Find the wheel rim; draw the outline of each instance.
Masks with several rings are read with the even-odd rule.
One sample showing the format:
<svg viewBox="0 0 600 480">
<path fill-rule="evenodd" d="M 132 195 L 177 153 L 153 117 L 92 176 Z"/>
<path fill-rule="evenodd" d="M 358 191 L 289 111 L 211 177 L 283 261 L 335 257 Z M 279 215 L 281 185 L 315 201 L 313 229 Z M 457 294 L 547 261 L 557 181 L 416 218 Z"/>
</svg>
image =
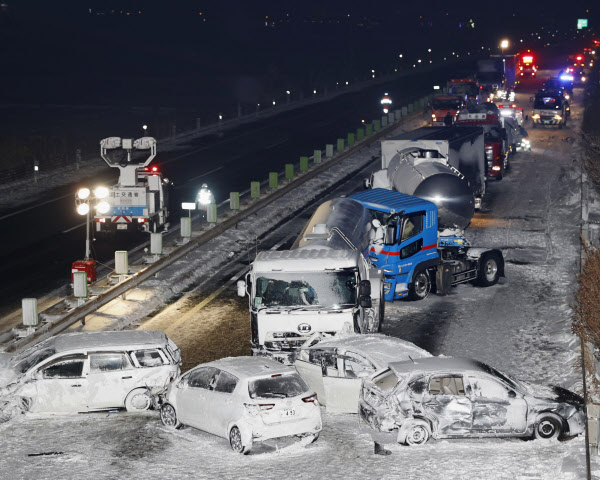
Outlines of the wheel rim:
<svg viewBox="0 0 600 480">
<path fill-rule="evenodd" d="M 130 404 L 134 409 L 139 410 L 145 410 L 149 408 L 151 401 L 150 397 L 145 393 L 136 393 L 131 399 Z"/>
<path fill-rule="evenodd" d="M 230 436 L 230 444 L 232 448 L 235 452 L 241 452 L 243 448 L 241 437 L 241 433 L 237 427 L 235 427 L 231 429 Z"/>
<path fill-rule="evenodd" d="M 411 431 L 408 438 L 411 444 L 419 444 L 424 443 L 427 437 L 427 433 L 426 429 L 422 426 L 414 426 L 411 430 Z"/>
<path fill-rule="evenodd" d="M 543 420 L 539 423 L 538 427 L 538 431 L 540 435 L 544 438 L 551 438 L 549 437 L 555 436 L 554 435 L 556 431 L 556 425 L 550 420 Z"/>
<path fill-rule="evenodd" d="M 165 405 L 161 410 L 161 418 L 163 422 L 166 426 L 173 427 L 175 426 L 177 421 L 176 414 L 174 408 L 170 405 Z"/>
<path fill-rule="evenodd" d="M 427 276 L 423 273 L 419 273 L 416 278 L 415 281 L 415 293 L 420 297 L 427 295 L 428 291 L 428 286 L 429 282 Z"/>
<path fill-rule="evenodd" d="M 490 259 L 486 262 L 485 267 L 485 274 L 486 280 L 490 282 L 494 280 L 496 276 L 498 269 L 497 263 L 494 259 Z"/>
</svg>

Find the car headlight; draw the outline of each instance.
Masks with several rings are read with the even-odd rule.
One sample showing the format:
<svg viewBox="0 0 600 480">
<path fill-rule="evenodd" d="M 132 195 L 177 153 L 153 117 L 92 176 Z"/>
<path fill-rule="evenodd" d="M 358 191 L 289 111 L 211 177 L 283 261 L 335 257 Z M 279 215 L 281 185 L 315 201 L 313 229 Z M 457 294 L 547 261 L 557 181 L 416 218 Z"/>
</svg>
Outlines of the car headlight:
<svg viewBox="0 0 600 480">
<path fill-rule="evenodd" d="M 540 115 L 538 114 L 533 114 L 532 117 L 534 119 L 539 119 L 540 117 Z"/>
<path fill-rule="evenodd" d="M 563 117 L 559 115 L 555 115 L 554 118 L 558 120 L 561 120 L 562 118 Z"/>
</svg>

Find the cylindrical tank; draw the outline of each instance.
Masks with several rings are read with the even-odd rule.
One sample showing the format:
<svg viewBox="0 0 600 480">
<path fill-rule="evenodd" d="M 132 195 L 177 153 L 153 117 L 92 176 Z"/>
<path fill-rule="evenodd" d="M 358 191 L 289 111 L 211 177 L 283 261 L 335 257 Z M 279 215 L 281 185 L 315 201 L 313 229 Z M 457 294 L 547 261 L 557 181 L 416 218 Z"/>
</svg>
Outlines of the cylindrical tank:
<svg viewBox="0 0 600 480">
<path fill-rule="evenodd" d="M 462 229 L 466 228 L 472 219 L 474 212 L 474 198 L 471 189 L 466 181 L 460 177 L 446 164 L 444 159 L 438 159 L 438 152 L 430 150 L 412 150 L 402 151 L 395 155 L 391 160 L 387 169 L 389 182 L 393 189 L 399 192 L 419 197 L 434 202 L 438 208 L 438 224 L 440 228 L 447 228 L 458 227 Z"/>
<path fill-rule="evenodd" d="M 331 233 L 332 228 L 337 227 L 361 253 L 368 247 L 372 228 L 370 212 L 358 202 L 345 198 L 337 198 L 322 203 L 313 214 L 290 249 L 303 248 L 327 248 L 337 250 L 346 250 L 351 248 L 339 233 Z"/>
</svg>

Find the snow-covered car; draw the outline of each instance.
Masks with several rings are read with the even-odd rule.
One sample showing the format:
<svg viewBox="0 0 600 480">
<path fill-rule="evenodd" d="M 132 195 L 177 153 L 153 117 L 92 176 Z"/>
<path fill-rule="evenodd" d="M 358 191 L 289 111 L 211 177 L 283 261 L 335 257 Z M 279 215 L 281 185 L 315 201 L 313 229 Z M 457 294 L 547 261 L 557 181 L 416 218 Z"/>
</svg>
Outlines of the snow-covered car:
<svg viewBox="0 0 600 480">
<path fill-rule="evenodd" d="M 302 377 L 317 394 L 320 404 L 325 405 L 329 413 L 358 413 L 358 399 L 363 379 L 382 369 L 387 367 L 389 363 L 431 356 L 428 352 L 407 341 L 381 334 L 339 334 L 329 339 L 319 340 L 320 337 L 309 339 L 302 348 L 294 365 Z"/>
<path fill-rule="evenodd" d="M 397 363 L 391 363 L 388 369 L 378 372 L 365 380 L 360 396 L 359 405 L 361 421 L 370 427 L 373 436 L 378 442 L 395 441 L 409 445 L 423 444 L 430 438 L 491 437 L 517 437 L 546 439 L 576 436 L 584 430 L 584 407 L 582 397 L 561 387 L 534 385 L 511 377 L 498 371 L 484 363 L 471 359 L 444 357 L 432 357 Z"/>
<path fill-rule="evenodd" d="M 28 410 L 35 412 L 83 412 L 119 408 L 125 408 L 129 411 L 146 410 L 152 406 L 154 389 L 162 389 L 179 375 L 180 352 L 176 345 L 161 331 L 116 331 L 112 332 L 85 332 L 62 334 L 48 339 L 13 356 L 4 353 L 0 359 L 0 398 L 5 406 L 16 399 Z"/>
<path fill-rule="evenodd" d="M 188 425 L 229 440 L 231 448 L 237 453 L 250 453 L 254 442 L 284 437 L 308 437 L 309 441 L 316 440 L 322 428 L 321 415 L 316 393 L 312 391 L 295 370 L 276 361 L 262 357 L 231 357 L 199 365 L 178 378 L 165 392 L 161 409 L 161 419 L 164 425 L 173 429 Z"/>
</svg>

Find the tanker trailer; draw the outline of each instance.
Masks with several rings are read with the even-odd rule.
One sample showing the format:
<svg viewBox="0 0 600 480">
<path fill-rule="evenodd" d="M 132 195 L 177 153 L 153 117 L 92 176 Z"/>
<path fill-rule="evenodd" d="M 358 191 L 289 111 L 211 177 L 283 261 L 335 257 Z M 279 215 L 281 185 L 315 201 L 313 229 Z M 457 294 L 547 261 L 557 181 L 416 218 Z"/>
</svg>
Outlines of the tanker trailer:
<svg viewBox="0 0 600 480">
<path fill-rule="evenodd" d="M 366 184 L 374 188 L 384 188 L 419 197 L 435 203 L 438 209 L 438 223 L 440 228 L 466 228 L 470 222 L 476 208 L 480 208 L 485 189 L 485 167 L 484 133 L 482 127 L 425 127 L 382 141 L 382 170 L 376 172 Z"/>
<path fill-rule="evenodd" d="M 380 330 L 384 314 L 383 271 L 369 264 L 363 255 L 375 234 L 369 210 L 360 204 L 347 198 L 338 198 L 322 203 L 309 220 L 290 250 L 260 252 L 256 257 L 246 278 L 238 282 L 238 296 L 248 295 L 251 318 L 251 345 L 253 355 L 269 356 L 284 363 L 293 363 L 300 346 L 313 334 L 317 332 L 332 334 L 345 330 L 361 333 L 372 333 Z"/>
</svg>

